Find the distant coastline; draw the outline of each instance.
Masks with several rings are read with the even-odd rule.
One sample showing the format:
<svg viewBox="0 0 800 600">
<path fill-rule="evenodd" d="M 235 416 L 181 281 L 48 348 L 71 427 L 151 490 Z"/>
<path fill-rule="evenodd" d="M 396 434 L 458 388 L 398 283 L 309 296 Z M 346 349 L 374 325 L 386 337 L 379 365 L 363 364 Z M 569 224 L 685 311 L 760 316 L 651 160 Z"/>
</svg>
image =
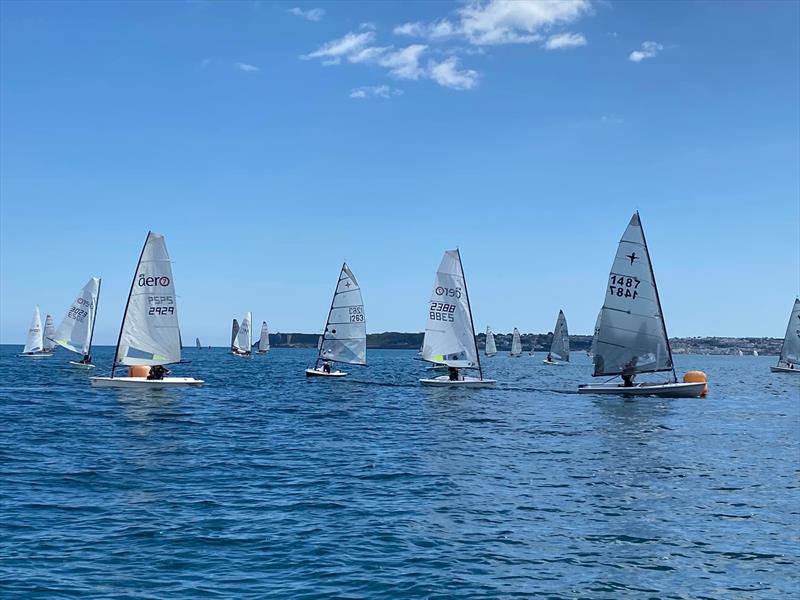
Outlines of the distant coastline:
<svg viewBox="0 0 800 600">
<path fill-rule="evenodd" d="M 755 351 L 764 355 L 779 355 L 782 342 L 782 338 L 756 337 L 679 337 L 669 339 L 674 354 L 735 354 L 738 349 L 745 354 L 751 354 Z M 420 350 L 424 333 L 393 332 L 367 334 L 367 347 L 371 349 L 393 349 Z M 269 335 L 271 347 L 279 348 L 315 348 L 320 334 L 298 333 L 277 333 Z M 549 349 L 553 333 L 529 334 L 521 334 L 524 351 L 530 351 L 532 341 L 536 352 L 545 352 Z M 587 351 L 591 348 L 592 335 L 570 335 L 570 348 L 575 351 Z M 509 351 L 511 343 L 511 333 L 494 333 L 498 351 Z M 478 348 L 483 351 L 485 344 L 485 334 L 481 333 L 477 335 Z"/>
</svg>

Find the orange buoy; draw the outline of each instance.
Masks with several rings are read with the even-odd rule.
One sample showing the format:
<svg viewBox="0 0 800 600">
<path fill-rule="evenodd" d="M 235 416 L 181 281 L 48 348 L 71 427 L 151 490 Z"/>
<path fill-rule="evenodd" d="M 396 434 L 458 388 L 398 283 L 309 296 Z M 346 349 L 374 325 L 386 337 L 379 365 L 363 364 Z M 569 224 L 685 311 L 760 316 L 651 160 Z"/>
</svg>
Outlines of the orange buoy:
<svg viewBox="0 0 800 600">
<path fill-rule="evenodd" d="M 684 374 L 683 379 L 684 383 L 691 383 L 704 382 L 705 384 L 701 397 L 706 397 L 708 390 L 707 377 L 705 373 L 701 371 L 689 371 Z"/>
</svg>

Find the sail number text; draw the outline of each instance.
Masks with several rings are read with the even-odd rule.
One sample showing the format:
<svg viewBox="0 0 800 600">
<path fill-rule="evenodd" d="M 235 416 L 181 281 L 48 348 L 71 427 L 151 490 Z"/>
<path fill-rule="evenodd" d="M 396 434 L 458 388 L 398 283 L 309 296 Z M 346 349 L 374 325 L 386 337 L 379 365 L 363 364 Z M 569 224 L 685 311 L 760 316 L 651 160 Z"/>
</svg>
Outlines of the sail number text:
<svg viewBox="0 0 800 600">
<path fill-rule="evenodd" d="M 148 296 L 148 299 L 150 306 L 148 313 L 150 315 L 174 315 L 175 313 L 174 300 L 172 296 Z"/>
<path fill-rule="evenodd" d="M 363 306 L 356 306 L 354 307 L 349 307 L 348 312 L 349 310 L 350 323 L 359 323 L 364 322 Z"/>
<path fill-rule="evenodd" d="M 430 320 L 453 322 L 454 318 L 453 314 L 456 308 L 455 304 L 444 303 L 431 301 L 430 314 Z"/>
<path fill-rule="evenodd" d="M 72 306 L 69 311 L 67 316 L 77 321 L 82 322 L 87 315 L 88 317 L 88 312 L 79 308 Z"/>
<path fill-rule="evenodd" d="M 638 278 L 629 276 L 617 275 L 612 273 L 610 276 L 609 294 L 613 296 L 624 298 L 636 299 L 638 295 L 638 291 L 636 291 L 641 282 Z"/>
<path fill-rule="evenodd" d="M 437 296 L 443 296 L 454 297 L 460 299 L 462 294 L 460 287 L 452 288 L 446 288 L 442 286 L 438 286 L 434 289 Z"/>
</svg>

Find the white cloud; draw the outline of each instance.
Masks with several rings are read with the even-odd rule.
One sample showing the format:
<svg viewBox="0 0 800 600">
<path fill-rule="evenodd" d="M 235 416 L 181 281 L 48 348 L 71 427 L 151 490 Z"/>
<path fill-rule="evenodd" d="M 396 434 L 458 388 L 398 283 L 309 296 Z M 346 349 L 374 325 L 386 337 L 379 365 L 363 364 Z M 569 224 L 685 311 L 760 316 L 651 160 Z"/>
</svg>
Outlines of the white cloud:
<svg viewBox="0 0 800 600">
<path fill-rule="evenodd" d="M 513 43 L 532 43 L 543 39 L 542 32 L 556 25 L 573 23 L 590 11 L 591 7 L 589 0 L 473 0 L 456 10 L 455 20 L 442 19 L 429 23 L 415 22 L 405 23 L 394 28 L 394 34 L 438 39 L 454 36 L 464 37 L 471 43 L 477 45 L 491 45 Z"/>
<path fill-rule="evenodd" d="M 323 64 L 338 64 L 342 57 L 358 53 L 374 40 L 375 34 L 371 31 L 366 31 L 361 33 L 356 33 L 350 32 L 341 38 L 328 42 L 315 51 L 299 57 L 304 60 L 308 60 L 316 58 L 320 58 L 324 59 Z"/>
<path fill-rule="evenodd" d="M 633 51 L 629 56 L 629 60 L 635 62 L 640 62 L 646 59 L 655 57 L 658 53 L 664 49 L 663 45 L 653 41 L 646 41 L 642 43 L 640 50 Z"/>
<path fill-rule="evenodd" d="M 248 72 L 260 72 L 260 68 L 254 65 L 245 63 L 237 62 L 239 63 L 234 63 L 233 67 L 239 71 Z"/>
<path fill-rule="evenodd" d="M 584 46 L 588 43 L 586 39 L 581 33 L 561 33 L 549 37 L 544 46 L 547 50 L 564 49 Z"/>
<path fill-rule="evenodd" d="M 625 121 L 620 117 L 613 115 L 602 115 L 600 120 L 604 123 L 612 125 L 621 125 Z"/>
<path fill-rule="evenodd" d="M 388 69 L 390 74 L 395 77 L 401 79 L 418 79 L 423 73 L 423 69 L 420 68 L 419 61 L 427 46 L 418 44 L 414 44 L 398 50 L 385 53 L 376 60 L 377 64 Z"/>
<path fill-rule="evenodd" d="M 461 90 L 466 90 L 471 89 L 477 85 L 479 74 L 475 71 L 470 69 L 458 70 L 459 61 L 457 57 L 451 56 L 443 61 L 438 62 L 430 61 L 428 68 L 428 76 L 433 80 L 440 85 L 454 89 Z"/>
<path fill-rule="evenodd" d="M 320 8 L 314 8 L 306 10 L 296 7 L 290 9 L 288 9 L 287 12 L 296 16 L 300 17 L 309 21 L 317 22 L 321 20 L 325 14 L 325 10 Z"/>
<path fill-rule="evenodd" d="M 350 98 L 359 99 L 364 99 L 372 97 L 382 98 L 386 99 L 403 94 L 403 90 L 391 87 L 387 85 L 380 85 L 376 86 L 366 86 L 352 89 L 350 93 Z"/>
</svg>

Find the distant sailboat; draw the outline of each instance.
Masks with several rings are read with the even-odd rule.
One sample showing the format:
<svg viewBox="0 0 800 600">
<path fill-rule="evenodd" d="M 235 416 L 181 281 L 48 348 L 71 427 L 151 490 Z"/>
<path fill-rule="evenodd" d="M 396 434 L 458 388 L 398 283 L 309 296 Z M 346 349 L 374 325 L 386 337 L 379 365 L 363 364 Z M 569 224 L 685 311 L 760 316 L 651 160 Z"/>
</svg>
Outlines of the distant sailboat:
<svg viewBox="0 0 800 600">
<path fill-rule="evenodd" d="M 366 366 L 366 325 L 363 301 L 360 288 L 352 272 L 345 262 L 341 269 L 327 318 L 323 334 L 320 339 L 315 367 L 304 370 L 307 377 L 342 377 L 348 374 L 338 369 L 332 371 L 330 363 L 339 363 Z"/>
<path fill-rule="evenodd" d="M 234 318 L 232 322 L 230 349 L 231 353 L 236 353 L 236 346 L 235 346 L 239 330 L 239 325 L 238 320 Z"/>
<path fill-rule="evenodd" d="M 485 356 L 490 357 L 494 356 L 497 354 L 495 338 L 491 329 L 488 325 L 486 329 L 485 344 Z"/>
<path fill-rule="evenodd" d="M 28 333 L 23 352 L 17 356 L 29 358 L 42 358 L 51 357 L 52 353 L 44 351 L 44 346 L 43 331 L 39 307 L 36 305 L 32 321 Z"/>
<path fill-rule="evenodd" d="M 232 344 L 232 353 L 237 356 L 246 357 L 252 356 L 252 314 L 248 311 L 238 326 L 236 335 L 234 336 Z"/>
<path fill-rule="evenodd" d="M 755 348 L 752 352 L 752 354 L 754 357 L 758 357 L 759 355 L 758 351 Z"/>
<path fill-rule="evenodd" d="M 569 362 L 570 358 L 569 353 L 569 337 L 566 319 L 562 309 L 560 310 L 558 316 L 552 339 L 550 351 L 543 362 L 548 365 L 562 365 Z"/>
<path fill-rule="evenodd" d="M 429 304 L 428 317 L 423 343 L 422 356 L 424 360 L 437 364 L 446 364 L 450 369 L 450 374 L 428 379 L 419 379 L 423 385 L 477 387 L 494 385 L 496 380 L 484 379 L 477 347 L 473 321 L 464 272 L 459 251 L 454 250 L 445 252 L 437 272 Z M 480 374 L 478 378 L 462 375 L 460 369 L 475 369 Z"/>
<path fill-rule="evenodd" d="M 266 321 L 262 322 L 257 354 L 265 354 L 270 351 L 269 336 L 268 327 Z"/>
<path fill-rule="evenodd" d="M 800 299 L 796 299 L 793 306 L 777 365 L 771 367 L 771 372 L 790 373 L 800 373 L 800 331 Z"/>
<path fill-rule="evenodd" d="M 632 217 L 619 243 L 606 290 L 593 357 L 594 367 L 593 376 L 620 376 L 628 380 L 621 384 L 608 383 L 580 385 L 578 393 L 636 396 L 653 395 L 676 397 L 698 397 L 705 393 L 707 387 L 704 374 L 697 372 L 684 377 L 693 381 L 677 382 L 672 356 L 649 253 L 638 211 Z M 673 374 L 670 383 L 632 383 L 636 374 L 667 372 Z"/>
<path fill-rule="evenodd" d="M 602 314 L 602 309 L 598 314 L 594 328 L 593 332 L 593 336 L 590 349 L 587 353 L 590 357 L 593 357 L 596 351 L 596 346 L 597 340 L 599 333 Z"/>
<path fill-rule="evenodd" d="M 510 352 L 510 356 L 515 357 L 521 356 L 522 352 L 522 347 L 520 334 L 517 328 L 514 328 L 513 332 Z"/>
<path fill-rule="evenodd" d="M 177 311 L 177 301 L 170 259 L 163 236 L 149 231 L 131 285 L 116 349 L 110 377 L 91 377 L 92 387 L 171 387 L 202 384 L 204 381 L 188 377 L 167 377 L 164 365 L 179 363 L 181 359 L 181 341 Z M 120 366 L 128 367 L 128 376 L 115 377 L 115 369 Z"/>
<path fill-rule="evenodd" d="M 201 343 L 198 336 L 197 338 L 196 336 L 196 347 L 197 349 L 201 349 L 202 347 Z"/>
<path fill-rule="evenodd" d="M 86 283 L 52 336 L 54 343 L 81 356 L 81 361 L 68 361 L 72 365 L 85 368 L 94 368 L 91 359 L 91 349 L 98 307 L 101 279 L 94 276 Z"/>
<path fill-rule="evenodd" d="M 52 315 L 48 314 L 46 316 L 43 334 L 43 350 L 46 352 L 52 352 L 56 345 L 52 338 L 55 334 L 55 329 Z"/>
</svg>

